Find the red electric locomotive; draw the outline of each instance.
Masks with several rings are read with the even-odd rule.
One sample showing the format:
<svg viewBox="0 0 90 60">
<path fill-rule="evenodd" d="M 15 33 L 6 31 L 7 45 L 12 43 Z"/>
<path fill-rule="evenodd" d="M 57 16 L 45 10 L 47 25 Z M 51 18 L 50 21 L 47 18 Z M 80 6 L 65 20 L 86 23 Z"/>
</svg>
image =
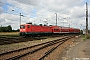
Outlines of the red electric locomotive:
<svg viewBox="0 0 90 60">
<path fill-rule="evenodd" d="M 21 36 L 32 35 L 30 36 L 34 35 L 38 35 L 47 34 L 51 34 L 52 32 L 52 27 L 50 26 L 46 26 L 38 25 L 34 25 L 30 23 L 26 23 L 28 24 L 24 24 L 20 25 L 20 34 Z"/>
</svg>

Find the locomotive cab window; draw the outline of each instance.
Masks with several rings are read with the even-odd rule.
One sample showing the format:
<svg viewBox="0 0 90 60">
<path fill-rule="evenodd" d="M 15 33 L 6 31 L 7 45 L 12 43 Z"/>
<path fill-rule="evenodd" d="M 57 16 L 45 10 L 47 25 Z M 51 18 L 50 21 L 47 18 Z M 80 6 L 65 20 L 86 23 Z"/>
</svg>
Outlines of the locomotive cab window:
<svg viewBox="0 0 90 60">
<path fill-rule="evenodd" d="M 28 28 L 30 28 L 30 25 L 28 25 Z"/>
<path fill-rule="evenodd" d="M 23 25 L 21 25 L 20 28 L 25 28 L 25 26 Z"/>
</svg>

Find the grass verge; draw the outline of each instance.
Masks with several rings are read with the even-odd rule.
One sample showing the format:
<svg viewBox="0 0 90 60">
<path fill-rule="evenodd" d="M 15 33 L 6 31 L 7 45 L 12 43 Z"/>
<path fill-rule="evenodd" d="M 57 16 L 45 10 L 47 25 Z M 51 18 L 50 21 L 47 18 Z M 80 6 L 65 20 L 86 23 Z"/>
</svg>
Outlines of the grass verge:
<svg viewBox="0 0 90 60">
<path fill-rule="evenodd" d="M 90 34 L 86 35 L 84 35 L 84 40 L 90 39 Z"/>
<path fill-rule="evenodd" d="M 0 37 L 19 37 L 19 35 L 20 37 L 19 32 L 0 32 Z"/>
</svg>

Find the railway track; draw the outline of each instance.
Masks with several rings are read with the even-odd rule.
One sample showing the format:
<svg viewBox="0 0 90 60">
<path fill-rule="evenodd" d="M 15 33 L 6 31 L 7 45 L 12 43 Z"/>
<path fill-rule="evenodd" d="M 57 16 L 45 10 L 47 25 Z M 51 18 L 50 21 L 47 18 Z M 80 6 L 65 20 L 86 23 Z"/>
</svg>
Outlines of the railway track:
<svg viewBox="0 0 90 60">
<path fill-rule="evenodd" d="M 0 36 L 0 45 L 3 45 L 16 43 L 24 42 L 36 40 L 47 39 L 48 37 L 52 37 L 50 38 L 55 37 L 61 36 L 59 35 L 53 35 L 51 36 L 44 36 L 40 37 L 42 36 L 38 37 L 39 36 L 35 37 L 25 37 L 27 38 L 21 37 L 4 37 Z"/>
<path fill-rule="evenodd" d="M 22 49 L 14 50 L 9 52 L 5 52 L 5 53 L 0 54 L 0 60 L 17 60 L 17 59 L 20 59 L 23 60 L 24 59 L 24 60 L 27 58 L 27 59 L 33 60 L 34 59 L 34 60 L 43 60 L 45 57 L 48 56 L 50 53 L 53 52 L 57 47 L 64 43 L 64 42 L 73 37 L 72 36 L 69 37 L 68 36 L 66 36 L 67 37 L 61 38 L 61 39 L 53 40 L 53 41 L 45 42 L 45 43 L 37 44 L 38 45 L 30 46 L 30 47 L 22 48 Z M 41 56 L 39 53 L 42 52 Z M 35 56 L 35 55 L 37 55 Z M 39 55 L 38 54 L 39 54 Z M 34 56 L 33 56 L 34 55 Z M 28 57 L 28 58 L 27 57 Z M 36 58 L 35 57 L 36 57 Z"/>
<path fill-rule="evenodd" d="M 45 38 L 43 37 L 32 37 L 34 38 L 29 37 L 25 38 L 21 37 L 7 37 L 9 38 L 4 37 L 0 37 L 0 45 L 3 45 L 16 43 L 24 42 L 36 40 L 46 39 L 46 36 Z"/>
</svg>

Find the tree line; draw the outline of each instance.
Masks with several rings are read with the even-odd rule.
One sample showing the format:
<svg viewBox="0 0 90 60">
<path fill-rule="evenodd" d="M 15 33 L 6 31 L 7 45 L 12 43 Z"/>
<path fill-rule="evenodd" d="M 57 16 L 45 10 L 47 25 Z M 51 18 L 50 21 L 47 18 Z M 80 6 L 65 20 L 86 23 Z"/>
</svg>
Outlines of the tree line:
<svg viewBox="0 0 90 60">
<path fill-rule="evenodd" d="M 13 31 L 11 25 L 7 25 L 9 26 L 1 26 L 0 28 L 0 32 L 18 32 L 19 30 L 20 29 L 14 30 Z"/>
</svg>

